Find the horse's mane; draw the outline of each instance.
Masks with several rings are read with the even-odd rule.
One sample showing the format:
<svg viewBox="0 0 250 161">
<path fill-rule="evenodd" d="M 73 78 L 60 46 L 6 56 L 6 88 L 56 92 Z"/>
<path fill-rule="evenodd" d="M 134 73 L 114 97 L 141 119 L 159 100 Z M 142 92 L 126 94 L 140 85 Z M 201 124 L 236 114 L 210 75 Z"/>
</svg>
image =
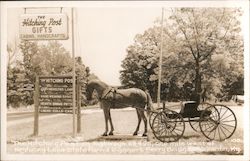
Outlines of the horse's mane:
<svg viewBox="0 0 250 161">
<path fill-rule="evenodd" d="M 99 84 L 105 86 L 109 86 L 109 85 L 102 81 L 98 79 L 93 79 L 89 81 L 88 84 Z"/>
</svg>

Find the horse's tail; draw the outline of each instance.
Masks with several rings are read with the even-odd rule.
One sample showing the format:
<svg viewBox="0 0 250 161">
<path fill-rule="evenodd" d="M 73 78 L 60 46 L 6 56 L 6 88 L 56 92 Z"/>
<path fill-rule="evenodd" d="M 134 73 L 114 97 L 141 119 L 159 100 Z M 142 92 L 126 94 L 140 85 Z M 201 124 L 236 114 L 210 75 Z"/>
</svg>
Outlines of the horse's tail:
<svg viewBox="0 0 250 161">
<path fill-rule="evenodd" d="M 149 114 L 152 109 L 153 111 L 153 102 L 151 97 L 148 91 L 145 91 L 146 95 L 147 95 L 147 99 L 146 106 L 147 114 Z"/>
</svg>

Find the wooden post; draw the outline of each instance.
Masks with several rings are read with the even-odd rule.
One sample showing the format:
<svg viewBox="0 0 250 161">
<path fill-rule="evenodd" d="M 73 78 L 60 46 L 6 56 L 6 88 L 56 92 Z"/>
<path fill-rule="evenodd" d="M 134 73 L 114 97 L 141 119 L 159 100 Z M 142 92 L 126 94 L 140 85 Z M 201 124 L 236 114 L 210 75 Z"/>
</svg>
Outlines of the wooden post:
<svg viewBox="0 0 250 161">
<path fill-rule="evenodd" d="M 81 131 L 81 86 L 78 78 L 77 87 L 77 133 L 80 133 Z"/>
<path fill-rule="evenodd" d="M 34 136 L 38 136 L 39 128 L 39 98 L 40 94 L 39 85 L 39 78 L 40 77 L 36 76 L 35 86 L 34 101 L 34 107 L 35 105 L 34 109 L 35 107 L 34 112 L 34 130 L 33 134 Z"/>
<path fill-rule="evenodd" d="M 162 66 L 162 61 L 163 45 L 163 29 L 164 13 L 164 8 L 162 8 L 161 26 L 161 40 L 160 49 L 159 64 L 158 78 L 158 82 L 157 97 L 157 108 L 160 108 L 161 88 L 161 82 Z M 147 120 L 148 134 L 147 139 L 148 141 L 153 140 L 154 136 L 150 127 L 149 122 L 149 118 L 147 115 Z"/>
<path fill-rule="evenodd" d="M 76 95 L 75 88 L 76 90 L 75 73 L 75 42 L 74 38 L 75 40 L 74 33 L 74 8 L 71 8 L 71 12 L 72 24 L 72 53 L 73 69 L 73 75 L 72 73 L 73 79 L 73 108 L 72 106 L 73 114 L 73 136 L 75 139 L 76 135 L 76 124 L 75 126 L 76 122 L 75 115 L 76 109 L 75 104 L 76 106 Z"/>
<path fill-rule="evenodd" d="M 157 105 L 159 109 L 160 107 L 160 99 L 161 95 L 160 97 L 161 93 L 161 82 L 162 66 L 162 54 L 163 50 L 162 52 L 163 48 L 163 29 L 164 13 L 164 8 L 162 8 L 162 12 L 161 25 L 161 38 L 160 51 L 159 64 L 158 79 L 158 85 L 157 100 Z"/>
<path fill-rule="evenodd" d="M 150 126 L 149 119 L 149 114 L 146 115 L 147 121 L 147 141 L 151 141 L 154 140 L 154 136 L 152 130 Z"/>
</svg>

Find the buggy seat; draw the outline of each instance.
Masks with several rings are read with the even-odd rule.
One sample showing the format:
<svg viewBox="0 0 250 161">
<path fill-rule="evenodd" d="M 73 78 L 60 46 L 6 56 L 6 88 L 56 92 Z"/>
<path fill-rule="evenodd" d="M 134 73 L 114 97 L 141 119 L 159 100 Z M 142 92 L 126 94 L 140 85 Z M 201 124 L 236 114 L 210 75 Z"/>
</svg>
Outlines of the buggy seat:
<svg viewBox="0 0 250 161">
<path fill-rule="evenodd" d="M 202 111 L 198 111 L 197 108 L 199 104 L 197 102 L 193 101 L 187 101 L 189 102 L 185 102 L 183 109 L 183 110 L 180 111 L 180 113 L 184 119 L 185 118 L 187 117 L 189 118 L 198 117 L 200 116 Z"/>
</svg>

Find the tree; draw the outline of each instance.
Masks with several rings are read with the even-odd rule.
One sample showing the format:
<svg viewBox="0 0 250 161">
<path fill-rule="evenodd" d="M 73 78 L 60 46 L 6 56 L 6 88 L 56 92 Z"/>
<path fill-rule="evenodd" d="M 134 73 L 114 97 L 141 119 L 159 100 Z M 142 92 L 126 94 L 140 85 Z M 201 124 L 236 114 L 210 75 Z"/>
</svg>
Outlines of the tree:
<svg viewBox="0 0 250 161">
<path fill-rule="evenodd" d="M 24 68 L 25 72 L 25 78 L 26 78 L 31 82 L 29 83 L 34 83 L 35 81 L 35 74 L 38 74 L 38 76 L 41 72 L 36 63 L 34 63 L 34 59 L 38 54 L 39 56 L 39 47 L 37 42 L 35 41 L 29 41 L 23 40 L 20 44 L 20 46 L 19 46 L 23 55 L 23 60 L 22 64 Z"/>
<path fill-rule="evenodd" d="M 8 41 L 7 48 L 8 58 L 8 62 L 7 66 L 8 64 L 8 69 L 12 67 L 14 63 L 15 58 L 17 54 L 19 51 L 18 44 L 17 46 L 17 41 L 15 40 L 14 44 L 9 42 Z"/>
<path fill-rule="evenodd" d="M 243 77 L 243 40 L 242 38 L 239 19 L 242 13 L 239 9 L 235 8 L 176 8 L 171 10 L 170 16 L 165 20 L 163 32 L 164 37 L 163 46 L 163 60 L 162 85 L 169 88 L 175 84 L 176 88 L 173 92 L 177 92 L 177 86 L 181 91 L 186 82 L 191 82 L 197 92 L 201 92 L 202 88 L 206 88 L 208 94 L 216 96 L 222 96 L 227 94 L 225 88 L 229 88 L 230 84 L 236 81 L 238 77 Z M 122 64 L 121 79 L 123 84 L 130 86 L 145 86 L 144 80 L 149 80 L 147 86 L 156 86 L 156 81 L 158 81 L 158 62 L 160 51 L 160 36 L 161 26 L 158 20 L 154 27 L 150 28 L 140 35 L 136 35 L 134 43 L 127 48 L 128 53 Z M 142 55 L 149 55 L 151 60 L 150 61 Z M 179 92 L 179 98 L 183 97 L 184 92 Z M 172 93 L 173 97 L 177 97 L 177 94 Z M 147 65 L 146 67 L 141 65 L 143 63 Z M 153 67 L 147 70 L 147 66 Z"/>
<path fill-rule="evenodd" d="M 35 77 L 41 75 L 68 75 L 72 73 L 72 59 L 68 51 L 57 41 L 50 41 L 46 44 L 42 43 L 40 44 L 36 41 L 21 41 L 19 48 L 20 48 L 23 60 L 21 60 L 13 65 L 14 66 L 8 69 L 8 76 L 7 80 L 8 86 L 8 105 L 12 105 L 17 107 L 21 104 L 33 104 L 33 91 L 27 91 L 23 90 L 26 85 L 34 85 L 35 81 Z M 76 63 L 78 75 L 84 77 L 85 73 L 85 67 L 81 61 L 81 60 Z M 12 48 L 8 47 L 8 52 L 11 53 L 13 52 Z"/>
<path fill-rule="evenodd" d="M 240 10 L 236 9 L 216 8 L 178 8 L 173 10 L 168 23 L 166 36 L 167 34 L 169 39 L 172 42 L 170 47 L 167 47 L 167 51 L 170 52 L 175 53 L 175 57 L 179 62 L 178 64 L 181 70 L 181 75 L 192 78 L 197 92 L 202 91 L 202 82 L 206 86 L 205 82 L 210 84 L 209 80 L 215 79 L 219 86 L 218 88 L 222 90 L 222 84 L 226 83 L 226 80 L 235 80 L 239 75 L 243 75 L 243 40 L 240 34 L 240 26 L 239 17 L 241 14 Z M 165 64 L 169 64 L 167 60 L 165 58 Z M 222 93 L 218 89 L 217 94 Z"/>
<path fill-rule="evenodd" d="M 62 44 L 57 41 L 49 41 L 48 44 L 46 44 L 40 45 L 39 50 L 39 54 L 36 54 L 33 58 L 33 62 L 32 62 L 38 70 L 38 73 L 41 75 L 64 75 L 70 73 L 72 70 L 72 59 L 69 52 L 62 46 Z"/>
<path fill-rule="evenodd" d="M 28 96 L 30 96 L 28 92 L 23 90 L 24 88 L 25 79 L 24 76 L 24 70 L 20 64 L 18 62 L 15 66 L 8 68 L 7 75 L 8 75 L 7 80 L 7 107 L 11 106 L 14 107 L 18 107 L 22 104 L 20 103 L 24 104 L 26 103 L 25 100 L 26 100 Z"/>
<path fill-rule="evenodd" d="M 24 79 L 22 74 L 24 71 L 18 60 L 16 59 L 19 49 L 17 44 L 15 40 L 15 43 L 12 43 L 8 42 L 7 47 L 8 58 L 7 65 L 7 76 L 8 74 L 7 81 L 7 107 L 12 106 L 12 107 L 16 107 L 20 106 L 20 102 L 21 102 L 23 98 L 23 91 L 21 90 L 23 87 L 23 82 L 22 80 Z"/>
<path fill-rule="evenodd" d="M 157 82 L 154 78 L 155 71 L 158 67 L 158 61 L 156 55 L 159 51 L 159 49 L 156 43 L 158 43 L 157 36 L 157 32 L 156 34 L 154 28 L 150 28 L 149 30 L 145 31 L 142 35 L 140 34 L 136 35 L 134 44 L 129 46 L 127 49 L 127 53 L 128 53 L 126 57 L 122 62 L 122 66 L 123 70 L 120 71 L 121 74 L 120 79 L 124 87 L 135 87 L 139 88 L 143 90 L 149 90 L 150 93 L 156 93 L 157 91 Z M 153 99 L 156 99 L 156 95 L 152 94 Z"/>
</svg>

